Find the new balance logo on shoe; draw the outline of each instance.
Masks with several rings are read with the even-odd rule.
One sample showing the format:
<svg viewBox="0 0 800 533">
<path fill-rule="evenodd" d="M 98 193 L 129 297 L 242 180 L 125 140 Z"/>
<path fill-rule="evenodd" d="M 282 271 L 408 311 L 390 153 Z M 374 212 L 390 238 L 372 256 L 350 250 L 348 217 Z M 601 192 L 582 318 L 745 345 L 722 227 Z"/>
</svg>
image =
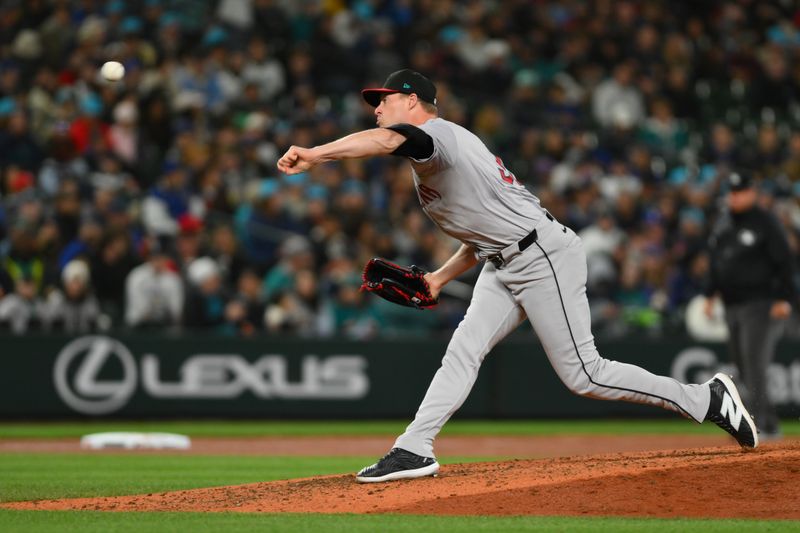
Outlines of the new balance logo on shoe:
<svg viewBox="0 0 800 533">
<path fill-rule="evenodd" d="M 739 430 L 744 412 L 743 405 L 741 409 L 737 410 L 735 403 L 731 395 L 726 392 L 723 395 L 720 411 L 721 416 L 727 417 L 734 429 Z"/>
<path fill-rule="evenodd" d="M 719 373 L 707 382 L 710 393 L 710 405 L 705 419 L 715 423 L 735 438 L 742 448 L 756 448 L 758 444 L 758 435 L 754 421 L 747 411 L 731 378 L 725 374 Z"/>
</svg>

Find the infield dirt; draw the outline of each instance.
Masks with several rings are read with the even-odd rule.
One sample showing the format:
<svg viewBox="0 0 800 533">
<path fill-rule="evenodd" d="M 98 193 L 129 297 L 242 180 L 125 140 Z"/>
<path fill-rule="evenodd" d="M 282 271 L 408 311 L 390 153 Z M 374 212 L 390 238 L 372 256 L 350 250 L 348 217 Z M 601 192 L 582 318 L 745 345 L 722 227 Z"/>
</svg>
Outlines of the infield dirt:
<svg viewBox="0 0 800 533">
<path fill-rule="evenodd" d="M 581 515 L 779 519 L 800 519 L 800 441 L 787 441 L 782 443 L 765 445 L 754 451 L 745 452 L 733 446 L 575 456 L 543 459 L 449 465 L 443 466 L 439 477 L 379 484 L 356 484 L 351 474 L 124 497 L 89 498 L 12 503 L 2 507 L 21 509 L 128 511 L 164 511 L 338 513 L 392 513 L 458 515 Z"/>
</svg>

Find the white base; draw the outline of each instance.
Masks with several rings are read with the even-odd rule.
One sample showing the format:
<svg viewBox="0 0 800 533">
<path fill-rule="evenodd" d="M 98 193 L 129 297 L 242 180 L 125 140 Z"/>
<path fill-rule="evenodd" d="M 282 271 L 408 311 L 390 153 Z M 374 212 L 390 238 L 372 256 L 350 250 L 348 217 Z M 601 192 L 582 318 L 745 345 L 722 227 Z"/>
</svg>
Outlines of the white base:
<svg viewBox="0 0 800 533">
<path fill-rule="evenodd" d="M 104 432 L 86 435 L 81 438 L 80 447 L 86 449 L 178 449 L 185 450 L 191 447 L 190 437 L 184 435 L 169 433 L 114 432 Z"/>
</svg>

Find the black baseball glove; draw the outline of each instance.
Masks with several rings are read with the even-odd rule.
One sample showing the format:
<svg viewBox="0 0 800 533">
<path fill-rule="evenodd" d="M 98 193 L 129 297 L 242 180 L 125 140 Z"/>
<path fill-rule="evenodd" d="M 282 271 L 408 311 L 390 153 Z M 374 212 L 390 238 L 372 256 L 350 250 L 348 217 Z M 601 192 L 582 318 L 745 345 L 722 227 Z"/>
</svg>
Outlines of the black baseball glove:
<svg viewBox="0 0 800 533">
<path fill-rule="evenodd" d="M 373 258 L 366 265 L 363 272 L 361 289 L 371 292 L 389 301 L 400 305 L 422 309 L 434 307 L 438 303 L 438 299 L 432 296 L 427 282 L 424 278 L 426 271 L 414 265 L 410 267 L 403 267 L 379 258 Z"/>
</svg>

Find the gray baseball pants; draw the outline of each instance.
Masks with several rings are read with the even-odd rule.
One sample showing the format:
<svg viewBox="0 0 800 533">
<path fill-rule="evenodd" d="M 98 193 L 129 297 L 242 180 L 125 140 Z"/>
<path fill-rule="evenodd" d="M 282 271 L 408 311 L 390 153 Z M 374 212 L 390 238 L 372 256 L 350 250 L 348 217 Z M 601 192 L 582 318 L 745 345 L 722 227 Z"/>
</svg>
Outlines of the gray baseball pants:
<svg viewBox="0 0 800 533">
<path fill-rule="evenodd" d="M 767 370 L 774 357 L 776 347 L 783 330 L 783 322 L 774 320 L 770 316 L 771 300 L 761 300 L 750 302 L 725 305 L 725 316 L 729 331 L 729 352 L 739 371 L 745 390 L 739 390 L 753 408 L 751 412 L 759 429 L 770 434 L 778 433 L 780 425 L 779 419 L 768 395 L 768 379 Z"/>
<path fill-rule="evenodd" d="M 465 401 L 475 381 L 484 358 L 496 344 L 516 328 L 525 318 L 529 318 L 552 366 L 563 383 L 575 394 L 606 400 L 620 400 L 653 405 L 675 411 L 698 422 L 703 422 L 710 403 L 710 388 L 706 385 L 685 385 L 671 378 L 654 375 L 639 367 L 602 358 L 595 347 L 585 286 L 587 274 L 586 259 L 579 237 L 571 230 L 554 221 L 544 219 L 537 229 L 538 241 L 512 258 L 501 268 L 487 262 L 478 278 L 467 313 L 453 334 L 443 359 L 412 422 L 394 445 L 422 456 L 434 457 L 433 441 L 445 423 Z"/>
</svg>

